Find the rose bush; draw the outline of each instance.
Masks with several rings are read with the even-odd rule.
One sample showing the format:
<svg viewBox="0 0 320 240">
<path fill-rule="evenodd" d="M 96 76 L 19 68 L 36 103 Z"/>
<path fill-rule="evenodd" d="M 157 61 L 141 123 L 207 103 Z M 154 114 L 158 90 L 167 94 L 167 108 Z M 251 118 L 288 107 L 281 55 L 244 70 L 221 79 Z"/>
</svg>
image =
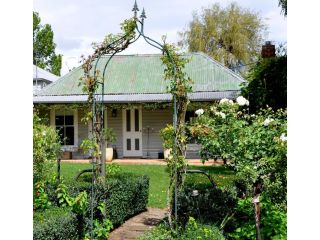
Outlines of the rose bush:
<svg viewBox="0 0 320 240">
<path fill-rule="evenodd" d="M 255 115 L 250 115 L 247 108 L 249 101 L 242 97 L 238 97 L 236 104 L 224 98 L 218 103 L 211 106 L 210 109 L 204 109 L 203 114 L 199 114 L 196 120 L 190 127 L 190 131 L 201 145 L 201 157 L 204 161 L 217 155 L 228 160 L 228 165 L 234 169 L 241 183 L 244 196 L 248 196 L 252 195 L 253 187 L 258 182 L 262 184 L 263 193 L 271 199 L 273 203 L 278 205 L 285 209 L 286 205 L 287 179 L 287 121 L 286 110 L 281 109 L 274 111 L 270 108 L 262 110 Z"/>
</svg>

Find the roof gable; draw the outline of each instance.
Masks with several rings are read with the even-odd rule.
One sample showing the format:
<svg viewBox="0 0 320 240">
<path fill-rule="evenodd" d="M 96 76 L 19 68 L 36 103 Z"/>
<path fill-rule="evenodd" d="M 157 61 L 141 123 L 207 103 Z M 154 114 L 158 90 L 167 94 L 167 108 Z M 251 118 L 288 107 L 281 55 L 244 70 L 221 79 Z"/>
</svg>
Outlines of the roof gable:
<svg viewBox="0 0 320 240">
<path fill-rule="evenodd" d="M 107 68 L 106 67 L 104 93 L 109 95 L 116 94 L 143 94 L 166 93 L 169 82 L 164 80 L 163 75 L 164 67 L 160 58 L 161 54 L 154 54 L 150 55 L 117 55 L 112 58 Z M 201 53 L 192 53 L 185 56 L 192 60 L 187 64 L 185 69 L 188 75 L 193 81 L 193 92 L 211 92 L 235 90 L 240 90 L 240 84 L 245 80 L 206 55 Z M 38 95 L 49 95 L 53 96 L 74 95 L 79 95 L 84 94 L 80 85 L 79 87 L 79 80 L 83 75 L 83 70 L 80 66 L 51 84 L 41 91 Z M 99 69 L 102 75 L 105 65 L 111 56 L 102 56 L 97 65 L 97 69 Z"/>
</svg>

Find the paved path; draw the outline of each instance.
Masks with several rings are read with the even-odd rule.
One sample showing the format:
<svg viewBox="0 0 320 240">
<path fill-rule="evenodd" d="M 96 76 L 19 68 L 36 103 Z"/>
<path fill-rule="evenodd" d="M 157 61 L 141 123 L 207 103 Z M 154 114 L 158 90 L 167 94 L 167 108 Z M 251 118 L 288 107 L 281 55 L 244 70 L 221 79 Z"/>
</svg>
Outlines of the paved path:
<svg viewBox="0 0 320 240">
<path fill-rule="evenodd" d="M 162 159 L 116 159 L 111 162 L 125 165 L 144 165 L 148 164 L 153 165 L 166 165 L 166 162 Z M 203 165 L 200 159 L 190 159 L 188 160 L 187 160 L 189 165 L 204 166 L 223 165 L 223 161 L 221 160 L 210 160 L 206 161 Z M 84 160 L 79 159 L 75 160 L 62 160 L 62 162 L 82 163 L 90 163 L 90 160 L 86 159 Z"/>
<path fill-rule="evenodd" d="M 109 240 L 131 240 L 136 239 L 146 231 L 147 231 L 151 229 L 155 226 L 165 217 L 167 212 L 166 209 L 149 208 L 144 212 L 129 219 L 122 225 L 118 228 L 111 232 L 109 236 Z"/>
</svg>

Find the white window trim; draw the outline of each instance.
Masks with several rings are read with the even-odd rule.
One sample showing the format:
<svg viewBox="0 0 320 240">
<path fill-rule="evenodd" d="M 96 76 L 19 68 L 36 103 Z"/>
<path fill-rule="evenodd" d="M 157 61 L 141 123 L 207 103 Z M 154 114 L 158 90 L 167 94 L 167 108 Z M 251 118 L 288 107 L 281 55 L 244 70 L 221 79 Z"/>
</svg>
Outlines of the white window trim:
<svg viewBox="0 0 320 240">
<path fill-rule="evenodd" d="M 77 151 L 78 149 L 78 111 L 76 108 L 73 112 L 74 120 L 74 145 L 64 145 L 62 146 L 62 150 L 67 151 Z M 55 120 L 56 114 L 55 109 L 51 109 L 50 112 L 50 126 L 52 126 L 55 130 Z"/>
</svg>

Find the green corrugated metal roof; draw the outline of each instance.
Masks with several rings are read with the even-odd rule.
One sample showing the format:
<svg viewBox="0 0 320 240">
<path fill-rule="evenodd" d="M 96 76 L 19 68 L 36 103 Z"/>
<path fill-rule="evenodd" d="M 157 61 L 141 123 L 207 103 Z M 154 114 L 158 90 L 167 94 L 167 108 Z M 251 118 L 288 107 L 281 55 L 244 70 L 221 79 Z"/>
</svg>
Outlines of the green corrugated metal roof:
<svg viewBox="0 0 320 240">
<path fill-rule="evenodd" d="M 163 71 L 164 67 L 160 58 L 161 54 L 155 54 L 151 55 L 117 55 L 112 58 L 107 68 L 105 78 L 105 94 L 132 94 L 155 93 L 166 93 L 166 88 L 168 81 L 163 80 Z M 193 81 L 193 92 L 210 91 L 240 90 L 239 84 L 244 81 L 242 78 L 204 54 L 198 53 L 192 53 L 185 56 L 192 59 L 186 66 L 186 71 Z M 42 90 L 38 95 L 75 95 L 84 94 L 80 86 L 78 86 L 79 80 L 83 73 L 82 67 L 78 67 L 71 72 L 62 77 Z M 97 68 L 102 74 L 104 67 L 110 56 L 103 56 L 99 61 Z"/>
</svg>

